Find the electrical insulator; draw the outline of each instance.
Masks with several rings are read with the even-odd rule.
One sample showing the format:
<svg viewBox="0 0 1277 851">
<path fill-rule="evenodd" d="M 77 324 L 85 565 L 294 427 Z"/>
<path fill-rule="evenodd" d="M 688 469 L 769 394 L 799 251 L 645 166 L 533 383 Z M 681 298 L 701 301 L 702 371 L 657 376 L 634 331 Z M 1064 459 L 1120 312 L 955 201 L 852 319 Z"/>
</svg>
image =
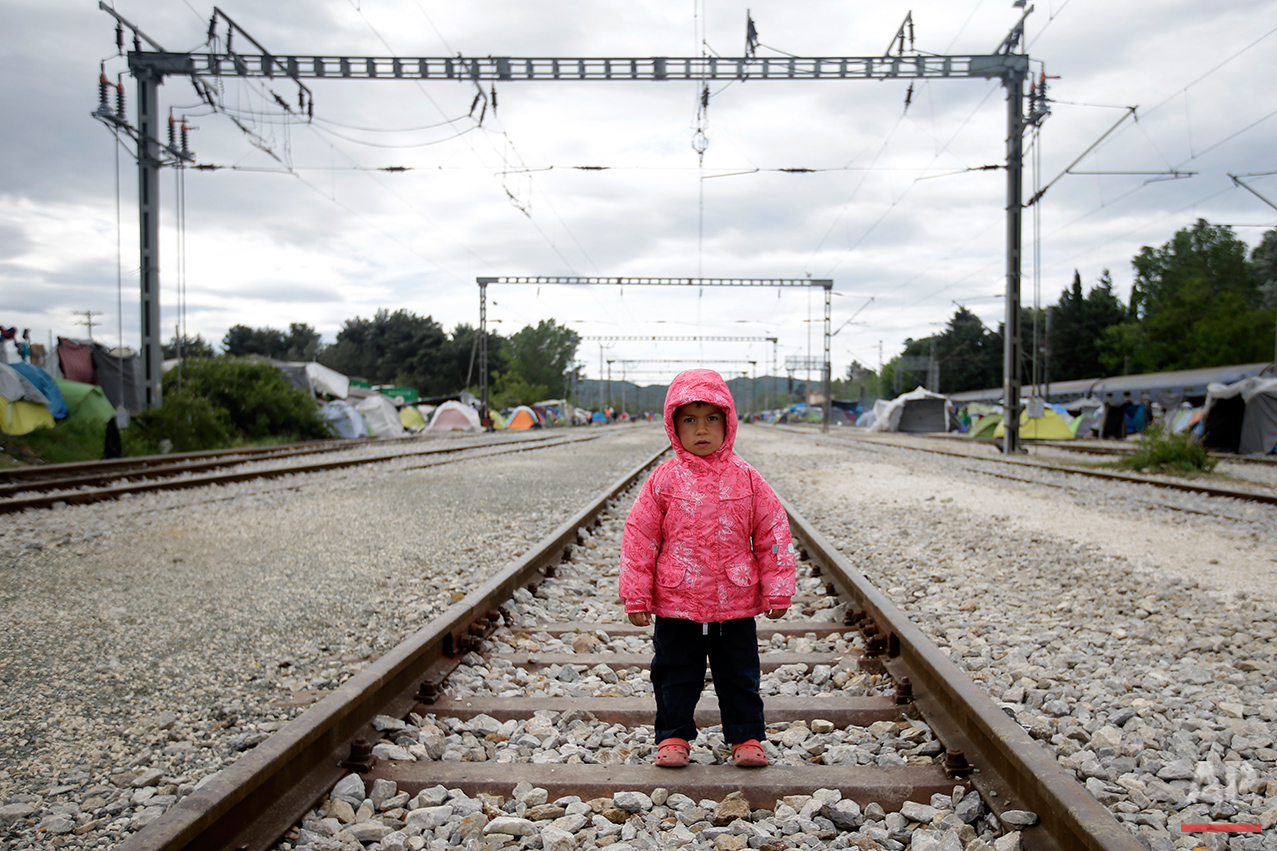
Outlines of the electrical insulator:
<svg viewBox="0 0 1277 851">
<path fill-rule="evenodd" d="M 116 37 L 117 51 L 121 54 L 123 53 L 124 43 L 123 24 L 117 21 L 116 32 Z"/>
<path fill-rule="evenodd" d="M 125 120 L 125 90 L 123 85 L 122 76 L 117 80 L 116 89 L 116 114 L 119 119 Z"/>
<path fill-rule="evenodd" d="M 99 104 L 98 113 L 104 115 L 110 115 L 108 88 L 109 89 L 110 84 L 104 70 L 101 71 L 99 83 Z"/>
<path fill-rule="evenodd" d="M 168 147 L 172 150 L 176 150 L 176 122 L 173 116 L 171 114 L 168 118 Z"/>
<path fill-rule="evenodd" d="M 181 135 L 181 149 L 183 156 L 189 158 L 190 152 L 188 144 L 188 125 L 184 118 L 181 123 L 180 131 Z"/>
</svg>

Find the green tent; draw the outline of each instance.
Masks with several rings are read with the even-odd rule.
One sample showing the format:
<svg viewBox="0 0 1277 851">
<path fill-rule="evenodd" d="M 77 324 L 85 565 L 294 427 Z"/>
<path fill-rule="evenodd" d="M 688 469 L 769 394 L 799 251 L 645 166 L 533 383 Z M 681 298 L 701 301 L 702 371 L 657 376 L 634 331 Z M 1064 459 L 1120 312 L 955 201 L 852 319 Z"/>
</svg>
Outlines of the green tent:
<svg viewBox="0 0 1277 851">
<path fill-rule="evenodd" d="M 969 432 L 969 437 L 973 439 L 988 440 L 994 439 L 996 429 L 1002 425 L 1003 417 L 1002 413 L 990 413 L 973 420 Z"/>
<path fill-rule="evenodd" d="M 1045 409 L 1043 416 L 1038 418 L 1029 418 L 1027 408 L 1021 410 L 1019 436 L 1023 439 L 1067 440 L 1075 438 L 1075 434 L 1063 420 L 1057 412 L 1050 408 Z M 994 435 L 996 439 L 1003 437 L 1005 429 L 1003 423 L 999 423 Z"/>
<path fill-rule="evenodd" d="M 65 399 L 69 412 L 65 422 L 80 421 L 103 423 L 115 417 L 116 411 L 105 395 L 100 386 L 57 378 L 55 380 Z"/>
</svg>

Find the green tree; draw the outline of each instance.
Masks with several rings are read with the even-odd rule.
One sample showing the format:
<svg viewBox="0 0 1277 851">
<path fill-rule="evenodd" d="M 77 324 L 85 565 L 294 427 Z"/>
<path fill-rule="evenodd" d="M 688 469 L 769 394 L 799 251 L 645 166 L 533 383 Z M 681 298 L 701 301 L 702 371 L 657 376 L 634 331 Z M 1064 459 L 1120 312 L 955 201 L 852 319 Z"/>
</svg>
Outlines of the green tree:
<svg viewBox="0 0 1277 851">
<path fill-rule="evenodd" d="M 416 388 L 420 391 L 436 385 L 439 356 L 447 337 L 441 326 L 430 317 L 421 317 L 403 309 L 392 313 L 382 308 L 370 319 L 357 318 L 346 321 L 333 346 L 325 348 L 319 358 L 321 363 L 347 375 L 361 377 L 375 384 L 392 384 Z"/>
<path fill-rule="evenodd" d="M 1083 296 L 1080 272 L 1075 271 L 1072 287 L 1062 292 L 1059 302 L 1051 310 L 1050 352 L 1049 377 L 1052 382 L 1097 377 L 1107 374 L 1107 369 L 1101 358 L 1101 342 L 1106 329 L 1125 321 L 1127 310 L 1113 292 L 1111 276 L 1108 270 L 1104 270 L 1095 286 Z"/>
<path fill-rule="evenodd" d="M 1200 218 L 1192 227 L 1181 230 L 1158 250 L 1146 245 L 1132 261 L 1135 272 L 1127 321 L 1104 330 L 1101 359 L 1111 370 L 1133 373 L 1195 368 L 1260 360 L 1271 350 L 1261 330 L 1267 323 L 1259 314 L 1261 293 L 1252 264 L 1247 262 L 1247 246 L 1226 226 L 1216 226 Z"/>
<path fill-rule="evenodd" d="M 232 357 L 252 355 L 274 358 L 280 357 L 287 348 L 286 337 L 282 331 L 266 327 L 253 329 L 243 325 L 235 325 L 228 330 L 222 341 L 223 354 Z"/>
<path fill-rule="evenodd" d="M 544 388 L 542 398 L 566 398 L 570 371 L 581 338 L 574 331 L 551 320 L 543 320 L 534 326 L 527 326 L 509 337 L 504 358 L 511 376 L 510 381 L 529 388 Z"/>
<path fill-rule="evenodd" d="M 278 355 L 279 359 L 291 361 L 310 361 L 315 360 L 321 348 L 321 336 L 309 324 L 291 323 L 287 335 L 283 337 L 284 350 Z"/>
<path fill-rule="evenodd" d="M 172 339 L 162 347 L 163 356 L 165 360 L 175 359 L 179 357 L 186 359 L 205 358 L 211 358 L 217 356 L 212 346 L 199 335 L 192 337 L 175 335 Z"/>
<path fill-rule="evenodd" d="M 940 388 L 931 388 L 946 393 L 997 386 L 1001 380 L 1001 338 L 988 330 L 976 315 L 964 307 L 959 307 L 950 320 L 944 332 L 936 338 L 935 354 L 939 362 Z"/>
</svg>

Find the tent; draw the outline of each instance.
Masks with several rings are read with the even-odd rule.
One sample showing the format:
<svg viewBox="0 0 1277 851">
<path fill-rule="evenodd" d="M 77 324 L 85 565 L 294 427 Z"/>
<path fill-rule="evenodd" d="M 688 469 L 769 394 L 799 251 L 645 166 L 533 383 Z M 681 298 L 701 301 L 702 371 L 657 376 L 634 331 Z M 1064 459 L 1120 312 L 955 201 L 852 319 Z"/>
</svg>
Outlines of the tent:
<svg viewBox="0 0 1277 851">
<path fill-rule="evenodd" d="M 533 409 L 527 406 L 519 406 L 512 413 L 507 422 L 507 428 L 511 430 L 523 430 L 541 427 L 541 422 L 536 413 Z"/>
<path fill-rule="evenodd" d="M 1277 378 L 1252 377 L 1227 385 L 1212 383 L 1207 387 L 1207 397 L 1202 416 L 1203 429 L 1202 442 L 1209 449 L 1246 454 L 1277 453 Z"/>
<path fill-rule="evenodd" d="M 945 397 L 920 387 L 884 403 L 881 399 L 874 405 L 875 420 L 868 430 L 877 432 L 890 431 L 911 433 L 946 432 L 956 427 L 956 419 L 950 401 Z"/>
<path fill-rule="evenodd" d="M 482 428 L 477 411 L 471 406 L 452 400 L 448 400 L 439 405 L 436 409 L 427 428 L 431 431 L 459 431 L 480 432 Z"/>
<path fill-rule="evenodd" d="M 592 413 L 591 418 L 591 423 L 601 423 L 605 424 L 609 422 L 606 413 L 601 410 Z"/>
<path fill-rule="evenodd" d="M 337 435 L 343 438 L 354 438 L 367 437 L 369 433 L 365 420 L 353 406 L 342 400 L 332 400 L 322 406 L 320 412 L 321 416 L 328 421 Z"/>
<path fill-rule="evenodd" d="M 404 429 L 399 419 L 398 412 L 393 402 L 387 397 L 379 393 L 375 393 L 357 402 L 355 408 L 363 417 L 368 426 L 368 430 L 371 435 L 388 437 L 399 436 L 404 433 Z"/>
<path fill-rule="evenodd" d="M 507 427 L 507 422 L 505 417 L 498 411 L 489 409 L 488 414 L 493 430 L 505 430 Z"/>
<path fill-rule="evenodd" d="M 54 379 L 68 408 L 67 422 L 73 422 L 83 420 L 94 422 L 106 422 L 116 417 L 116 410 L 99 386 L 65 379 Z"/>
<path fill-rule="evenodd" d="M 1184 403 L 1179 409 L 1167 413 L 1163 424 L 1172 432 L 1177 434 L 1191 431 L 1201 418 L 1201 409 L 1195 408 L 1189 403 Z"/>
<path fill-rule="evenodd" d="M 855 423 L 856 426 L 868 428 L 868 427 L 872 426 L 876 419 L 876 415 L 873 409 L 864 411 L 858 418 Z"/>
<path fill-rule="evenodd" d="M 991 440 L 1002 434 L 1003 414 L 999 413 L 988 413 L 973 420 L 970 427 L 968 436 L 973 439 L 984 440 Z"/>
<path fill-rule="evenodd" d="M 63 419 L 69 414 L 68 407 L 54 378 L 42 368 L 26 362 L 19 362 L 9 365 L 16 371 L 29 380 L 47 400 L 47 406 L 52 416 L 56 419 Z"/>
<path fill-rule="evenodd" d="M 535 403 L 534 408 L 541 408 L 546 410 L 545 420 L 547 425 L 573 425 L 576 421 L 576 408 L 564 399 L 553 399 L 551 400 L 543 400 Z"/>
<path fill-rule="evenodd" d="M 326 395 L 345 400 L 349 394 L 350 381 L 346 376 L 332 369 L 315 362 L 294 362 L 272 361 L 273 365 L 282 371 L 293 386 L 310 392 L 316 396 Z"/>
<path fill-rule="evenodd" d="M 427 423 L 425 419 L 419 411 L 413 406 L 405 406 L 399 410 L 399 419 L 402 426 L 406 429 L 414 432 L 424 429 Z"/>
<path fill-rule="evenodd" d="M 1021 408 L 1019 434 L 1021 439 L 1069 440 L 1074 438 L 1075 434 L 1058 412 L 1051 407 L 1044 407 L 1043 417 L 1033 418 L 1029 417 L 1027 408 Z M 1005 423 L 1001 418 L 994 432 L 995 439 L 1003 437 L 1005 432 Z"/>
<path fill-rule="evenodd" d="M 0 364 L 0 430 L 7 434 L 17 435 L 29 433 L 37 428 L 54 426 L 54 418 L 49 409 L 49 400 L 32 381 L 8 364 Z"/>
<path fill-rule="evenodd" d="M 7 434 L 16 435 L 26 434 L 38 428 L 54 426 L 54 419 L 49 409 L 47 399 L 32 382 L 8 364 L 0 364 L 0 430 Z"/>
</svg>

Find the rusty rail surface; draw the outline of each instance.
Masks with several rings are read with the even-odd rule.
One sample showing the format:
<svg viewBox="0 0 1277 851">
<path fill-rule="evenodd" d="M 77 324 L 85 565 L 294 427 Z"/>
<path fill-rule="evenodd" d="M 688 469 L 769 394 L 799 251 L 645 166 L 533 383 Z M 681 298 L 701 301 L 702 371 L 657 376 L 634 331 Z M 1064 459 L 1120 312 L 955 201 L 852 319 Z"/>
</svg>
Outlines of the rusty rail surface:
<svg viewBox="0 0 1277 851">
<path fill-rule="evenodd" d="M 228 767 L 118 847 L 124 851 L 203 851 L 207 849 L 268 848 L 350 770 L 345 767 L 356 739 L 377 737 L 370 723 L 377 714 L 405 714 L 416 702 L 418 688 L 429 667 L 463 647 L 473 625 L 487 618 L 487 613 L 558 561 L 584 528 L 594 525 L 610 500 L 638 480 L 669 448 L 665 447 L 625 475 L 545 537 L 541 542 L 435 619 Z"/>
<path fill-rule="evenodd" d="M 0 485 L 0 515 L 35 508 L 47 508 L 60 503 L 81 505 L 116 499 L 123 495 L 192 488 L 329 471 L 363 465 L 425 457 L 454 455 L 471 450 L 479 450 L 484 454 L 471 457 L 486 457 L 557 446 L 577 441 L 598 439 L 598 433 L 577 437 L 550 433 L 520 440 L 452 446 L 432 446 L 412 452 L 395 452 L 285 467 L 192 475 L 187 474 L 298 455 L 317 454 L 359 447 L 356 445 L 275 455 L 200 462 L 188 461 L 168 466 L 158 465 L 104 475 L 92 474 L 74 479 L 35 481 L 28 484 Z M 64 488 L 51 493 L 42 491 Z M 37 491 L 35 496 L 23 495 Z"/>
<path fill-rule="evenodd" d="M 370 725 L 376 715 L 406 716 L 409 711 L 453 713 L 501 710 L 502 718 L 567 704 L 559 699 L 446 698 L 436 686 L 494 625 L 491 613 L 517 589 L 540 581 L 562 558 L 584 527 L 594 525 L 610 500 L 641 477 L 669 449 L 663 448 L 560 526 L 535 547 L 368 668 L 358 674 L 120 846 L 127 851 L 190 851 L 269 848 L 352 769 L 393 780 L 406 792 L 437 783 L 470 789 L 508 789 L 521 777 L 560 794 L 610 795 L 614 790 L 668 785 L 669 774 L 655 766 L 379 763 L 364 759 L 379 736 Z M 862 723 L 900 711 L 900 687 L 912 687 L 912 704 L 948 751 L 945 766 L 776 766 L 743 779 L 705 766 L 689 766 L 679 777 L 702 795 L 742 790 L 755 806 L 766 806 L 779 797 L 825 786 L 883 801 L 923 800 L 961 784 L 979 788 L 990 810 L 1026 809 L 1038 814 L 1039 823 L 1020 834 L 1026 851 L 1144 851 L 1138 841 L 995 704 L 787 502 L 795 539 L 833 592 L 851 601 L 865 647 L 862 664 L 879 665 L 898 683 L 897 698 L 826 698 L 772 702 L 770 713 Z M 572 699 L 573 708 L 620 713 L 615 720 L 637 724 L 652 713 L 612 697 L 612 707 Z M 530 665 L 559 662 L 553 654 L 534 654 L 524 661 Z M 787 664 L 800 654 L 780 653 L 763 664 Z M 786 628 L 807 633 L 815 624 L 793 622 Z M 609 632 L 625 632 L 629 625 L 608 625 Z M 574 625 L 561 623 L 554 631 L 572 630 Z"/>
<path fill-rule="evenodd" d="M 1023 847 L 1037 851 L 1143 851 L 1143 847 L 1127 829 L 961 671 L 915 624 L 862 574 L 790 504 L 781 499 L 790 515 L 791 528 L 812 561 L 823 568 L 830 581 L 860 609 L 872 629 L 861 628 L 878 639 L 869 643 L 868 654 L 881 658 L 884 667 L 898 683 L 908 678 L 916 704 L 950 756 L 959 752 L 974 769 L 970 778 L 991 810 L 999 814 L 1009 809 L 1024 809 L 1038 814 L 1039 824 L 1022 831 Z"/>
</svg>

